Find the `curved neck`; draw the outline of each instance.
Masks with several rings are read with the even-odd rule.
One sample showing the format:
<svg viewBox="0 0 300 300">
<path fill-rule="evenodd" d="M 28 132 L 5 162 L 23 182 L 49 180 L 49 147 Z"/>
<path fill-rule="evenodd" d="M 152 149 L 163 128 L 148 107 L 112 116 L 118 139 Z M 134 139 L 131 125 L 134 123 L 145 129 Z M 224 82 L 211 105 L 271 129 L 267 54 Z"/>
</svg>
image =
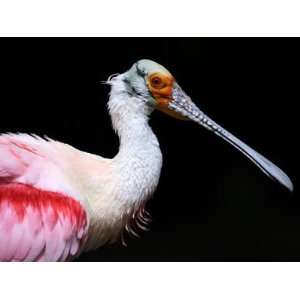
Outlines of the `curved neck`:
<svg viewBox="0 0 300 300">
<path fill-rule="evenodd" d="M 158 141 L 148 123 L 149 116 L 152 111 L 141 99 L 135 98 L 126 92 L 123 82 L 120 80 L 113 84 L 108 105 L 113 127 L 120 139 L 119 153 L 114 157 L 112 161 L 118 180 L 116 188 L 119 194 L 117 197 L 121 199 L 120 203 L 126 203 L 130 205 L 137 205 L 146 200 L 153 192 L 157 186 L 162 164 L 162 157 Z"/>
<path fill-rule="evenodd" d="M 145 152 L 147 148 L 152 146 L 159 147 L 157 139 L 148 123 L 150 115 L 153 109 L 146 105 L 142 100 L 127 93 L 124 82 L 119 78 L 115 78 L 112 83 L 112 85 L 108 107 L 112 122 L 112 126 L 118 135 L 120 140 L 119 152 L 115 158 L 118 159 L 123 155 L 138 154 L 138 151 Z"/>
<path fill-rule="evenodd" d="M 157 139 L 148 123 L 148 117 L 144 115 L 140 116 L 138 115 L 132 116 L 128 114 L 128 116 L 125 111 L 123 115 L 117 117 L 117 121 L 113 114 L 111 115 L 114 128 L 117 133 L 119 137 L 119 151 L 114 160 L 119 160 L 124 159 L 124 162 L 130 162 L 129 158 L 134 159 L 134 158 L 139 159 L 142 155 L 146 159 L 151 159 L 151 156 L 147 158 L 145 154 L 149 152 L 151 153 L 153 149 L 159 149 L 159 144 Z"/>
<path fill-rule="evenodd" d="M 100 192 L 96 193 L 91 222 L 91 237 L 86 248 L 95 248 L 109 240 L 113 241 L 119 237 L 129 217 L 135 214 L 144 204 L 156 189 L 159 180 L 162 163 L 162 156 L 157 139 L 150 127 L 148 123 L 148 117 L 152 110 L 139 99 L 135 99 L 125 92 L 121 82 L 115 82 L 112 86 L 110 98 L 108 105 L 113 127 L 120 139 L 120 145 L 118 154 L 111 160 L 108 178 L 104 180 L 105 185 L 102 184 L 99 190 Z"/>
</svg>

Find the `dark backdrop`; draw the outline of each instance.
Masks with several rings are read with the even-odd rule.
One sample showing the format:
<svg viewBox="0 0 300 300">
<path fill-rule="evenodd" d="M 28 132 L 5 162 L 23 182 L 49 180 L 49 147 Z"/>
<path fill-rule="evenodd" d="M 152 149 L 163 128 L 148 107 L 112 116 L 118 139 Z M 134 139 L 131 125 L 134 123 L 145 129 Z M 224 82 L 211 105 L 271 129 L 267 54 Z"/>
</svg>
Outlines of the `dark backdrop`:
<svg viewBox="0 0 300 300">
<path fill-rule="evenodd" d="M 1 87 L 0 91 L 1 111 L 0 132 L 22 132 L 44 134 L 72 145 L 80 149 L 112 158 L 117 153 L 118 141 L 111 128 L 106 106 L 109 87 L 98 83 L 113 73 L 124 72 L 138 59 L 149 58 L 161 63 L 171 71 L 183 88 L 206 113 L 230 131 L 281 167 L 293 180 L 295 187 L 293 194 L 269 179 L 242 155 L 208 131 L 191 122 L 181 122 L 156 112 L 152 115 L 151 124 L 159 139 L 164 157 L 164 164 L 158 189 L 147 205 L 153 219 L 150 231 L 142 234 L 140 239 L 127 238 L 127 248 L 120 245 L 108 246 L 81 256 L 80 261 L 158 260 L 167 261 L 223 261 L 300 260 L 300 207 L 298 186 L 299 182 L 298 137 L 298 105 L 299 100 L 300 40 L 283 38 L 25 38 L 4 38 L 0 40 L 1 66 Z"/>
</svg>

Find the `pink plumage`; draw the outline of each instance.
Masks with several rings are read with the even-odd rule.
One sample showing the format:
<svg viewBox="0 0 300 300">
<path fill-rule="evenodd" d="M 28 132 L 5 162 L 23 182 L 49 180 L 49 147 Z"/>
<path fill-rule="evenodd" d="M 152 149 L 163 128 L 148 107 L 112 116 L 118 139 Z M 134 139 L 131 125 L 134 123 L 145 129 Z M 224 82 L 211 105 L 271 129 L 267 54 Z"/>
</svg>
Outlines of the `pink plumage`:
<svg viewBox="0 0 300 300">
<path fill-rule="evenodd" d="M 21 184 L 4 184 L 0 186 L 0 260 L 5 261 L 65 261 L 79 254 L 86 235 L 87 220 L 85 212 L 79 203 L 71 198 L 58 193 L 39 190 L 33 187 Z"/>
<path fill-rule="evenodd" d="M 162 155 L 158 140 L 148 123 L 149 117 L 154 107 L 176 118 L 192 120 L 215 133 L 244 154 L 267 175 L 292 191 L 294 185 L 284 172 L 263 156 L 235 137 L 204 114 L 181 89 L 169 71 L 157 63 L 147 60 L 140 60 L 128 71 L 122 74 L 111 76 L 108 82 L 111 86 L 110 97 L 108 107 L 113 127 L 120 139 L 119 153 L 111 159 L 105 158 L 78 150 L 69 145 L 52 140 L 24 134 L 10 134 L 0 135 L 0 260 L 58 261 L 71 259 L 81 253 L 121 239 L 124 229 L 136 235 L 135 230 L 142 229 L 149 219 L 145 216 L 144 206 L 155 190 L 159 180 L 162 164 Z"/>
<path fill-rule="evenodd" d="M 26 135 L 1 135 L 0 140 L 0 154 L 1 158 L 0 167 L 0 261 L 63 261 L 71 259 L 80 253 L 87 237 L 88 223 L 85 210 L 78 200 L 73 198 L 64 191 L 64 183 L 60 182 L 61 190 L 55 183 L 55 178 L 51 175 L 55 169 L 55 162 L 51 160 L 49 149 L 55 148 L 53 143 Z"/>
</svg>

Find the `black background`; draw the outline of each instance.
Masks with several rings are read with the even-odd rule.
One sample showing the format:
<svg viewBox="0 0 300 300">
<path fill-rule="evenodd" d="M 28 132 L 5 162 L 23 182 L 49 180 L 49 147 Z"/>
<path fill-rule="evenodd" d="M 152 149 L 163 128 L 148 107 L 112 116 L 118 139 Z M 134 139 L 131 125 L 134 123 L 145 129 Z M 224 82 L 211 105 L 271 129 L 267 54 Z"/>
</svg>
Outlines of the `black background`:
<svg viewBox="0 0 300 300">
<path fill-rule="evenodd" d="M 151 125 L 159 139 L 164 157 L 164 163 L 158 189 L 147 205 L 153 219 L 149 232 L 142 233 L 140 239 L 127 238 L 127 248 L 119 244 L 107 246 L 81 256 L 79 261 L 265 261 L 300 260 L 300 223 L 299 180 L 298 117 L 300 55 L 300 39 L 276 38 L 17 38 L 2 38 L 0 42 L 1 64 L 1 88 L 0 93 L 1 109 L 0 132 L 23 132 L 41 134 L 71 144 L 79 149 L 112 158 L 118 151 L 118 140 L 111 128 L 106 106 L 109 87 L 98 83 L 112 74 L 125 72 L 137 59 L 150 58 L 162 64 L 171 71 L 181 86 L 209 116 L 282 168 L 294 182 L 295 190 L 293 194 L 269 179 L 241 154 L 212 134 L 194 123 L 178 121 L 156 111 L 152 116 Z"/>
</svg>

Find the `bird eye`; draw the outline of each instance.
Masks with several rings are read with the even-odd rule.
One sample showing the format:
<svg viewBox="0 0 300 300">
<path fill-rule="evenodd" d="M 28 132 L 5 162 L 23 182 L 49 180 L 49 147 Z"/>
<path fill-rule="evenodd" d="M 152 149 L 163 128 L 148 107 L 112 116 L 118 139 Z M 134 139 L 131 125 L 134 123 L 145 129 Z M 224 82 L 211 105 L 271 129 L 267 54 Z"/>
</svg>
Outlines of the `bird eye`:
<svg viewBox="0 0 300 300">
<path fill-rule="evenodd" d="M 152 87 L 156 89 L 160 89 L 164 87 L 165 85 L 161 77 L 160 77 L 156 75 L 152 77 L 151 76 L 150 82 Z"/>
</svg>

